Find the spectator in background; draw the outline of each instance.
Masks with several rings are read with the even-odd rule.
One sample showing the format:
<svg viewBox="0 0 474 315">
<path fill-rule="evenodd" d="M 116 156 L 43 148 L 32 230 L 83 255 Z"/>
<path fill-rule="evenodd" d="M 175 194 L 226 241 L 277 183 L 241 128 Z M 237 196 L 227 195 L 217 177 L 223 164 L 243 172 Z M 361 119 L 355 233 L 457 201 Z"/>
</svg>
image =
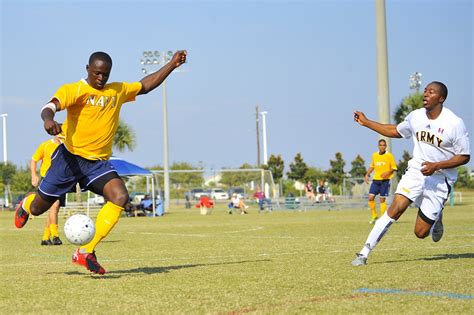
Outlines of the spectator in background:
<svg viewBox="0 0 474 315">
<path fill-rule="evenodd" d="M 239 209 L 241 214 L 247 214 L 247 211 L 244 210 L 248 209 L 248 206 L 243 202 L 245 201 L 241 200 L 237 193 L 233 193 L 231 198 L 231 202 L 229 204 L 229 214 L 232 214 L 232 210 L 235 209 Z"/>
<path fill-rule="evenodd" d="M 270 211 L 272 211 L 272 204 L 270 199 L 268 198 L 266 198 L 265 194 L 261 189 L 260 187 L 257 187 L 257 189 L 253 196 L 256 200 L 258 202 L 259 208 L 259 212 L 264 210 L 265 208 L 265 204 L 268 204 L 269 206 Z"/>
<path fill-rule="evenodd" d="M 317 193 L 316 198 L 316 202 L 320 204 L 321 200 L 326 201 L 327 199 L 327 194 L 328 196 L 327 190 L 325 186 L 324 180 L 318 180 L 318 185 L 316 189 Z"/>
<path fill-rule="evenodd" d="M 309 181 L 305 184 L 304 188 L 306 196 L 309 199 L 307 200 L 313 201 L 315 200 L 315 196 L 314 189 L 313 185 L 311 181 Z"/>
<path fill-rule="evenodd" d="M 142 209 L 148 211 L 153 211 L 153 202 L 148 194 L 147 193 L 141 201 L 140 204 L 140 209 Z"/>
</svg>

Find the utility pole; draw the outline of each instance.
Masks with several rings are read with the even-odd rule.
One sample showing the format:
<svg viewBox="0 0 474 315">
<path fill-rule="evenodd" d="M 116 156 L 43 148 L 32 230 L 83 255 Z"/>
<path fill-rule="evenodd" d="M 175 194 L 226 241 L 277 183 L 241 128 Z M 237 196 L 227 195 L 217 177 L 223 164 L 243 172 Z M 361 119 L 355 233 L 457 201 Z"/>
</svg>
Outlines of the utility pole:
<svg viewBox="0 0 474 315">
<path fill-rule="evenodd" d="M 261 164 L 260 151 L 260 140 L 259 121 L 259 107 L 257 104 L 256 109 L 256 131 L 257 149 L 257 165 L 259 168 Z"/>
</svg>

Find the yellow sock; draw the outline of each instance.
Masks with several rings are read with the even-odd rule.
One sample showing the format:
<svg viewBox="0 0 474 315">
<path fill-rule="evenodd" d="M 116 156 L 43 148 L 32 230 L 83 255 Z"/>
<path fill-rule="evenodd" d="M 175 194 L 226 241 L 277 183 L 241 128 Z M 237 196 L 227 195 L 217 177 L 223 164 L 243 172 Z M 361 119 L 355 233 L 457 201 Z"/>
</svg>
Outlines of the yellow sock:
<svg viewBox="0 0 474 315">
<path fill-rule="evenodd" d="M 382 202 L 380 204 L 380 208 L 381 214 L 382 216 L 385 212 L 387 207 L 386 202 Z"/>
<path fill-rule="evenodd" d="M 368 203 L 371 213 L 371 218 L 375 218 L 377 217 L 376 208 L 375 200 L 371 200 L 373 201 L 368 201 Z"/>
<path fill-rule="evenodd" d="M 37 194 L 31 194 L 24 198 L 22 205 L 22 208 L 30 214 L 31 214 L 30 207 L 30 206 L 34 199 L 36 195 Z"/>
<path fill-rule="evenodd" d="M 58 224 L 50 224 L 49 229 L 50 227 L 51 236 L 56 237 L 60 236 L 59 235 L 58 230 Z"/>
<path fill-rule="evenodd" d="M 44 230 L 44 231 L 43 235 L 42 240 L 49 240 L 50 236 L 51 236 L 50 229 L 49 227 L 45 227 Z"/>
<path fill-rule="evenodd" d="M 102 208 L 99 212 L 97 217 L 95 226 L 96 230 L 95 235 L 91 242 L 85 245 L 81 246 L 80 250 L 84 253 L 92 253 L 97 245 L 101 240 L 107 236 L 114 226 L 118 221 L 124 208 L 116 205 L 108 201 Z"/>
</svg>

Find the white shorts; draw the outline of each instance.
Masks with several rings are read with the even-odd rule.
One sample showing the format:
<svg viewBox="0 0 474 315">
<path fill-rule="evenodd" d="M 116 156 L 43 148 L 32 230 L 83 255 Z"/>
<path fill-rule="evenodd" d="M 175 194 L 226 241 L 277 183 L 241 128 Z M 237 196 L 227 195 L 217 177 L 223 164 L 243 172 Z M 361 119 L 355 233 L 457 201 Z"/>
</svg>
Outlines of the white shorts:
<svg viewBox="0 0 474 315">
<path fill-rule="evenodd" d="M 400 194 L 406 197 L 415 203 L 422 213 L 429 219 L 435 221 L 437 220 L 449 196 L 453 182 L 450 182 L 443 174 L 434 174 L 430 176 L 424 176 L 420 170 L 410 167 L 402 177 L 397 187 L 396 194 Z"/>
</svg>

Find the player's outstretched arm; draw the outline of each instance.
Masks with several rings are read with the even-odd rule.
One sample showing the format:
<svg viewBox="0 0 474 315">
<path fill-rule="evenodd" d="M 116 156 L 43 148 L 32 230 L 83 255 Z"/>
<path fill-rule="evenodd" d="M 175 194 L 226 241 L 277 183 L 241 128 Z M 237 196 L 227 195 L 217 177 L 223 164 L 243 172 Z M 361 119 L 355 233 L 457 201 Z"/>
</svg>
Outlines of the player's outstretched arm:
<svg viewBox="0 0 474 315">
<path fill-rule="evenodd" d="M 382 124 L 372 120 L 368 119 L 363 112 L 358 111 L 354 111 L 354 121 L 361 125 L 373 130 L 378 133 L 384 136 L 394 138 L 400 138 L 402 137 L 397 130 L 396 125 L 394 124 Z"/>
<path fill-rule="evenodd" d="M 170 61 L 159 70 L 145 77 L 140 81 L 142 84 L 142 88 L 138 95 L 145 94 L 153 90 L 161 84 L 169 75 L 172 71 L 180 66 L 186 62 L 186 58 L 187 54 L 186 50 L 180 50 L 175 53 Z"/>
<path fill-rule="evenodd" d="M 55 112 L 60 109 L 59 102 L 57 99 L 53 99 L 52 101 L 45 106 L 43 108 L 41 112 L 41 118 L 43 119 L 44 123 L 44 128 L 48 134 L 52 135 L 56 135 L 60 133 L 61 133 L 62 129 L 61 128 L 61 124 L 57 122 L 54 120 Z"/>
</svg>

